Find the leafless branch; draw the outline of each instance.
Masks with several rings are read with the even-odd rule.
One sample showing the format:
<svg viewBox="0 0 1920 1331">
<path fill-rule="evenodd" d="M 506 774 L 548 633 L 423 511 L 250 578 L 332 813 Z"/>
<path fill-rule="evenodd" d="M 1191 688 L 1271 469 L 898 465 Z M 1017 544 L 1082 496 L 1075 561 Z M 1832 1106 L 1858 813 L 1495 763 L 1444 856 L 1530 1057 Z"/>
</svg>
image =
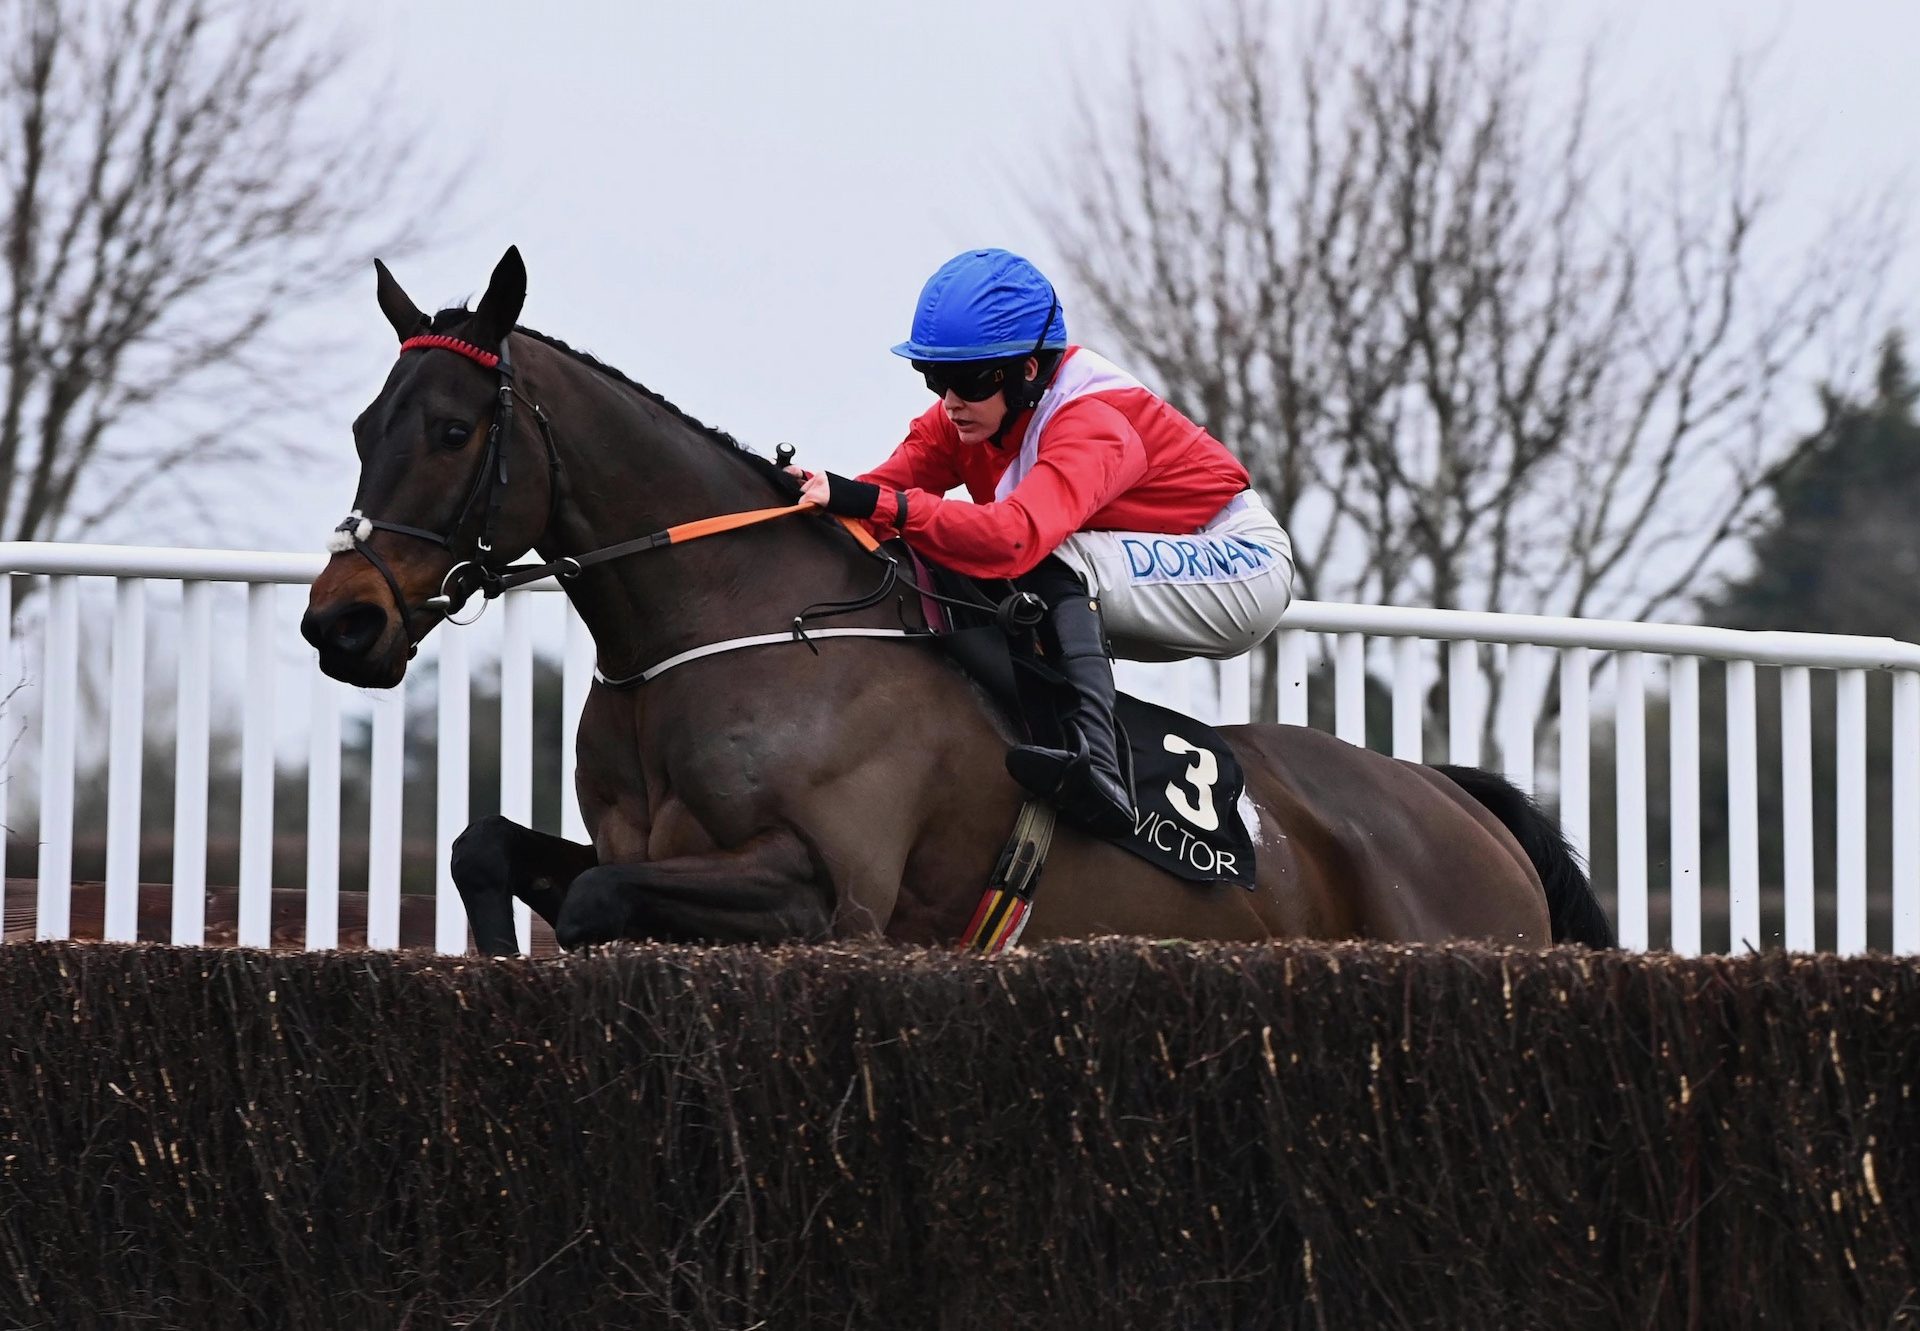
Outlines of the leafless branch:
<svg viewBox="0 0 1920 1331">
<path fill-rule="evenodd" d="M 206 423 L 247 419 L 298 403 L 314 377 L 285 374 L 287 344 L 276 330 L 290 309 L 333 288 L 377 248 L 405 249 L 410 185 L 444 190 L 447 180 L 418 181 L 412 135 L 394 129 L 389 109 L 358 95 L 346 117 L 348 50 L 317 35 L 306 12 L 283 0 L 253 5 L 200 0 L 0 0 L 0 353 L 0 538 L 29 541 L 83 533 L 161 476 L 187 479 L 252 451 Z M 164 406 L 196 400 L 217 405 L 192 428 L 156 429 Z"/>
<path fill-rule="evenodd" d="M 1216 3 L 1204 39 L 1182 59 L 1135 57 L 1115 101 L 1083 93 L 1080 131 L 1056 175 L 1072 187 L 1039 207 L 1065 253 L 1070 279 L 1123 349 L 1171 398 L 1234 447 L 1295 539 L 1303 594 L 1554 613 L 1650 614 L 1679 607 L 1752 524 L 1771 476 L 1802 434 L 1784 400 L 1819 351 L 1856 361 L 1869 350 L 1874 302 L 1902 225 L 1891 198 L 1843 213 L 1811 246 L 1781 240 L 1779 202 L 1789 183 L 1756 119 L 1751 66 L 1734 57 L 1711 123 L 1699 132 L 1602 103 L 1595 89 L 1614 85 L 1598 45 L 1589 45 L 1575 81 L 1543 85 L 1541 41 L 1510 0 L 1371 0 L 1322 6 L 1294 21 L 1255 0 Z M 1668 142 L 1665 172 L 1644 172 L 1650 134 Z"/>
</svg>

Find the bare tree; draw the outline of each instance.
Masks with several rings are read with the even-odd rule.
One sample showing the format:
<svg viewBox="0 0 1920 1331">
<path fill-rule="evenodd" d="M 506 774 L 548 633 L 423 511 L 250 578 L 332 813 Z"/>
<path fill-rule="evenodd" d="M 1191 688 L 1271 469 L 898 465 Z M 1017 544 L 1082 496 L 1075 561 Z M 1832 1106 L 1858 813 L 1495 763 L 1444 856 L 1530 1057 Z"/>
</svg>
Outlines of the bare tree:
<svg viewBox="0 0 1920 1331">
<path fill-rule="evenodd" d="M 1704 134 L 1602 110 L 1594 47 L 1571 86 L 1541 87 L 1541 44 L 1499 0 L 1373 0 L 1330 6 L 1285 35 L 1256 0 L 1225 4 L 1189 59 L 1135 59 L 1120 104 L 1090 96 L 1061 203 L 1040 205 L 1095 312 L 1179 403 L 1235 448 L 1296 541 L 1302 596 L 1636 618 L 1673 610 L 1760 513 L 1770 476 L 1802 437 L 1779 400 L 1813 354 L 1869 348 L 1867 316 L 1898 233 L 1889 209 L 1855 212 L 1787 254 L 1773 232 L 1780 177 L 1765 170 L 1751 118 L 1750 82 L 1736 61 Z"/>
<path fill-rule="evenodd" d="M 0 538 L 19 540 L 82 536 L 162 481 L 190 499 L 207 463 L 256 457 L 264 411 L 287 406 L 315 376 L 297 366 L 273 326 L 292 306 L 332 287 L 381 243 L 394 244 L 411 139 L 368 110 L 366 93 L 339 86 L 347 52 L 286 3 L 219 3 L 215 0 L 0 0 L 0 479 Z"/>
</svg>

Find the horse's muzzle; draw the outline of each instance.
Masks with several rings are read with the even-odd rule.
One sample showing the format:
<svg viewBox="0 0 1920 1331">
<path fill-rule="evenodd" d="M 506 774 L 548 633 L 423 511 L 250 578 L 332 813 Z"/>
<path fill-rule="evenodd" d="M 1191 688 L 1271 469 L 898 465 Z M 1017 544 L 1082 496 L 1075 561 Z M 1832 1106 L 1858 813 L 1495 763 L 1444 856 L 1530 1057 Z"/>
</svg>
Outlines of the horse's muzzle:
<svg viewBox="0 0 1920 1331">
<path fill-rule="evenodd" d="M 320 669 L 330 677 L 360 687 L 392 687 L 404 676 L 408 654 L 396 648 L 397 627 L 388 608 L 368 601 L 352 601 L 336 606 L 309 609 L 300 622 L 302 635 L 318 652 Z"/>
</svg>

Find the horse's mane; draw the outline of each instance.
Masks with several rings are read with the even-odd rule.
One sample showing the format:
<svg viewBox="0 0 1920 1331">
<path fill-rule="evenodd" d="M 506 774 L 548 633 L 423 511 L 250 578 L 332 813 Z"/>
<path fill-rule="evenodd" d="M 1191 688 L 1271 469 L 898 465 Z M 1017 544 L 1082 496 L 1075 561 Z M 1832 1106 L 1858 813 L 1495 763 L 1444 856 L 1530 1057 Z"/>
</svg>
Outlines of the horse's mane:
<svg viewBox="0 0 1920 1331">
<path fill-rule="evenodd" d="M 516 324 L 515 331 L 559 352 L 595 371 L 637 392 L 713 443 L 731 450 L 744 460 L 769 470 L 776 470 L 774 464 L 745 445 L 728 432 L 705 424 L 658 393 L 588 353 L 572 347 L 559 338 Z M 471 317 L 472 311 L 463 305 L 440 310 L 432 317 L 431 332 L 444 334 Z"/>
</svg>

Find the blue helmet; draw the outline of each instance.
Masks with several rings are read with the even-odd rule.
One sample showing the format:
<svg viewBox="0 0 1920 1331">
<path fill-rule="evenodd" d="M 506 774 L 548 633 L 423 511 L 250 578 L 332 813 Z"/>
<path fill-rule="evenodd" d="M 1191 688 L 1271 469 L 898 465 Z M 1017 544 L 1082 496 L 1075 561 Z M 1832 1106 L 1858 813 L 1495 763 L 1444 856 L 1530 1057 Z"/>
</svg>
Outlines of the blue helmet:
<svg viewBox="0 0 1920 1331">
<path fill-rule="evenodd" d="M 1052 285 L 1031 262 L 1005 249 L 969 250 L 948 261 L 925 283 L 915 308 L 910 340 L 892 347 L 893 354 L 916 361 L 952 362 L 986 360 L 1035 354 L 1043 350 L 1062 350 L 1068 345 L 1065 318 Z"/>
</svg>

